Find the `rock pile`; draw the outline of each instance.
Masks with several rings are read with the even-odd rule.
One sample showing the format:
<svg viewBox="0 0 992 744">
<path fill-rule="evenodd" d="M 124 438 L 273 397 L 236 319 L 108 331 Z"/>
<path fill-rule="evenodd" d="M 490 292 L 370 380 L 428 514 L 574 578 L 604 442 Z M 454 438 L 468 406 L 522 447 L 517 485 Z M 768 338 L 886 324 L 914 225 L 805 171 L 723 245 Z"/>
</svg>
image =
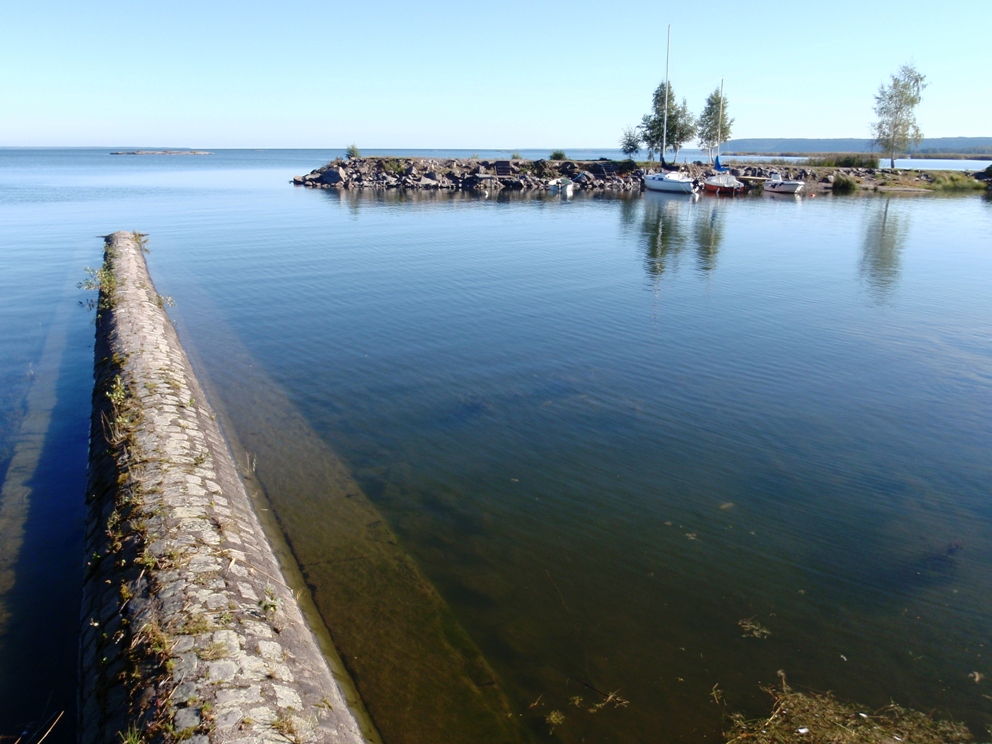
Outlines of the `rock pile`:
<svg viewBox="0 0 992 744">
<path fill-rule="evenodd" d="M 442 159 L 384 157 L 355 158 L 336 160 L 305 175 L 293 177 L 292 184 L 309 188 L 340 189 L 457 190 L 489 193 L 505 189 L 527 191 L 549 190 L 558 186 L 563 178 L 571 181 L 575 190 L 589 191 L 636 192 L 643 190 L 644 175 L 655 172 L 652 168 L 643 169 L 630 161 L 586 161 Z M 839 174 L 853 179 L 860 190 L 885 191 L 923 191 L 933 187 L 939 172 L 783 164 L 737 163 L 730 170 L 731 174 L 743 180 L 748 190 L 756 188 L 773 173 L 780 173 L 784 179 L 806 181 L 805 194 L 830 190 Z M 711 166 L 698 161 L 679 166 L 701 187 L 706 178 L 717 173 Z"/>
<path fill-rule="evenodd" d="M 292 182 L 296 185 L 312 188 L 373 189 L 442 189 L 489 192 L 503 189 L 528 190 L 546 190 L 558 185 L 560 178 L 570 179 L 578 190 L 640 191 L 643 181 L 643 171 L 635 167 L 624 170 L 624 165 L 606 161 L 576 162 L 572 161 L 522 160 L 496 161 L 472 159 L 352 158 L 346 160 L 338 159 L 303 176 L 295 176 Z"/>
</svg>

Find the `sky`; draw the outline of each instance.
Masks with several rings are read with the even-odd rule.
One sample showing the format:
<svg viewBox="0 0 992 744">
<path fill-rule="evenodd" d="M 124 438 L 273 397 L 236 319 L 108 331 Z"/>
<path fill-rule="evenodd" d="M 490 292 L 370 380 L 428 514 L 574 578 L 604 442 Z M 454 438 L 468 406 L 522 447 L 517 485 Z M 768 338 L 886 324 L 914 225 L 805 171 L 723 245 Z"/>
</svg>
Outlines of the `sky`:
<svg viewBox="0 0 992 744">
<path fill-rule="evenodd" d="M 724 82 L 733 137 L 868 137 L 875 92 L 903 63 L 914 63 L 930 83 L 916 116 L 925 136 L 992 136 L 992 92 L 988 30 L 992 25 L 991 0 L 959 0 L 944 4 L 883 0 L 749 3 L 630 0 L 620 3 L 544 0 L 491 2 L 296 0 L 290 3 L 213 0 L 156 2 L 93 0 L 5 0 L 0 21 L 0 146 L 343 147 L 352 143 L 364 148 L 539 148 L 616 147 L 623 128 L 637 124 L 649 108 L 653 89 L 665 78 L 666 27 L 672 24 L 671 81 L 673 92 L 698 114 L 708 94 Z"/>
</svg>

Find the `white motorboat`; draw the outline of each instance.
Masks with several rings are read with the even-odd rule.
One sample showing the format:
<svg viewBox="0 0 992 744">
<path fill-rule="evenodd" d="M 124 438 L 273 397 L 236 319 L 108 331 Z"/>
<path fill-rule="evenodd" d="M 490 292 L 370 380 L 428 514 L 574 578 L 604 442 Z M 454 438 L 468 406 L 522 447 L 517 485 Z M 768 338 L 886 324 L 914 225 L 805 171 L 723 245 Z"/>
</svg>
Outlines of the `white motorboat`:
<svg viewBox="0 0 992 744">
<path fill-rule="evenodd" d="M 666 192 L 690 194 L 695 192 L 696 187 L 693 179 L 686 174 L 681 172 L 669 172 L 665 173 L 649 174 L 644 176 L 644 186 L 646 190 Z"/>
<path fill-rule="evenodd" d="M 574 182 L 571 179 L 564 177 L 550 181 L 548 185 L 551 191 L 567 198 L 573 195 Z"/>
<path fill-rule="evenodd" d="M 780 174 L 776 172 L 771 174 L 771 177 L 763 182 L 762 186 L 766 192 L 788 194 L 796 194 L 803 190 L 805 184 L 801 181 L 788 180 L 784 180 Z"/>
</svg>

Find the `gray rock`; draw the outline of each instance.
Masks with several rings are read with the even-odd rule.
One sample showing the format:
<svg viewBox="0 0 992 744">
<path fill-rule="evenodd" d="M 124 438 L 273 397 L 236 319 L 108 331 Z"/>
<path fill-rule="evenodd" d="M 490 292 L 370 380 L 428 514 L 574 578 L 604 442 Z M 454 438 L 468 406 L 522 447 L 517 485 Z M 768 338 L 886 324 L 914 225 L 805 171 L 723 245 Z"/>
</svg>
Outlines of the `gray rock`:
<svg viewBox="0 0 992 744">
<path fill-rule="evenodd" d="M 339 184 L 347 180 L 347 174 L 342 168 L 332 168 L 324 172 L 321 177 L 321 182 L 325 184 L 332 185 Z"/>
</svg>

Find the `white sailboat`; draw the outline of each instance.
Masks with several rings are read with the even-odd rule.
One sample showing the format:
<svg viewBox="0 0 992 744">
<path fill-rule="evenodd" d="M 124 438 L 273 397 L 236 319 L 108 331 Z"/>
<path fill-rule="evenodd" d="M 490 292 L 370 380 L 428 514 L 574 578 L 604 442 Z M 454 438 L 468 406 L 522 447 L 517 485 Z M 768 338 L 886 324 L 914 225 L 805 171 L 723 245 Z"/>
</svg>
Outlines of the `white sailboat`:
<svg viewBox="0 0 992 744">
<path fill-rule="evenodd" d="M 690 194 L 695 192 L 697 188 L 693 179 L 684 173 L 678 172 L 663 172 L 655 174 L 648 174 L 644 176 L 644 186 L 646 190 L 674 193 Z M 665 105 L 663 124 L 663 139 L 661 151 L 661 159 L 663 164 L 667 145 L 666 141 L 669 97 L 670 28 L 669 24 L 668 31 L 668 45 L 666 55 Z"/>
</svg>

